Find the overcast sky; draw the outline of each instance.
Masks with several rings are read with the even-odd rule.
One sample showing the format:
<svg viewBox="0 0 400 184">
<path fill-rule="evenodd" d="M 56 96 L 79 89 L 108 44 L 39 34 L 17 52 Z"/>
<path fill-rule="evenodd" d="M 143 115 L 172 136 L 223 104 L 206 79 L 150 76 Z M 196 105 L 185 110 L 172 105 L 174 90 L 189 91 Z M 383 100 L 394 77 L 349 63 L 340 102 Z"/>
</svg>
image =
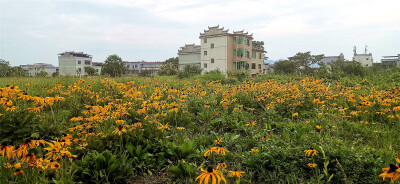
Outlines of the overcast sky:
<svg viewBox="0 0 400 184">
<path fill-rule="evenodd" d="M 216 1 L 206 0 L 92 0 L 83 1 L 71 0 L 0 0 L 0 59 L 8 60 L 13 65 L 28 64 L 43 62 L 58 65 L 57 54 L 66 51 L 80 51 L 93 55 L 93 61 L 102 62 L 109 54 L 116 54 L 126 61 L 162 61 L 168 58 L 177 56 L 177 50 L 181 45 L 193 43 L 199 44 L 199 33 L 209 26 L 221 25 L 232 31 L 244 30 L 254 34 L 255 40 L 264 41 L 268 57 L 273 60 L 290 57 L 299 52 L 310 51 L 314 54 L 324 54 L 328 56 L 344 54 L 346 59 L 351 59 L 354 44 L 359 52 L 364 52 L 364 46 L 368 44 L 368 51 L 372 53 L 375 61 L 380 61 L 381 56 L 400 54 L 400 0 L 298 0 L 220 0 Z"/>
</svg>

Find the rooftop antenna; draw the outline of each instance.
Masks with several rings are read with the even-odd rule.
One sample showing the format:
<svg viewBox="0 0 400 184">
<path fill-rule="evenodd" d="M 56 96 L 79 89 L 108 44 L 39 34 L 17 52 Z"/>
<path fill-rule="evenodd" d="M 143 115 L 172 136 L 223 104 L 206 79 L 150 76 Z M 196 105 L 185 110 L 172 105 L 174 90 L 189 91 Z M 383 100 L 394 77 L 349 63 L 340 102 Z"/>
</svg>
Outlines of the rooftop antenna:
<svg viewBox="0 0 400 184">
<path fill-rule="evenodd" d="M 369 46 L 365 45 L 365 54 L 367 54 L 367 47 Z"/>
<path fill-rule="evenodd" d="M 353 51 L 354 55 L 357 55 L 356 46 L 354 44 Z"/>
</svg>

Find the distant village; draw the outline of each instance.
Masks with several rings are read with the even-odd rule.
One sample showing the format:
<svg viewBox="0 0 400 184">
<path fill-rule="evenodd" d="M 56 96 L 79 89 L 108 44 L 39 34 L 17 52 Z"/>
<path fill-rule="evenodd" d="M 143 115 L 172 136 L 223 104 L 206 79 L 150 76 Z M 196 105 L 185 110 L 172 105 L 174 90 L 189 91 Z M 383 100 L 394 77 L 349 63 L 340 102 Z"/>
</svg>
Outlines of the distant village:
<svg viewBox="0 0 400 184">
<path fill-rule="evenodd" d="M 200 33 L 200 45 L 190 44 L 186 44 L 178 49 L 178 53 L 179 60 L 178 69 L 183 70 L 185 66 L 197 66 L 201 68 L 203 73 L 214 70 L 218 70 L 224 73 L 231 70 L 247 70 L 252 77 L 273 72 L 273 64 L 264 62 L 268 58 L 264 55 L 267 53 L 264 48 L 264 42 L 259 42 L 254 40 L 253 35 L 243 31 L 233 31 L 231 34 L 228 29 L 220 28 L 218 25 L 207 29 Z M 62 53 L 58 54 L 58 67 L 51 64 L 41 63 L 29 64 L 20 66 L 25 72 L 27 76 L 35 76 L 44 70 L 51 77 L 55 72 L 61 76 L 83 76 L 87 75 L 85 68 L 90 67 L 94 68 L 97 74 L 101 74 L 103 62 L 92 62 L 92 55 L 81 52 L 67 51 Z M 389 56 L 385 56 L 378 62 L 373 61 L 372 53 L 368 53 L 366 45 L 363 53 L 358 53 L 356 47 L 354 46 L 352 59 L 365 67 L 369 67 L 374 65 L 393 66 L 400 66 L 400 54 Z M 144 71 L 148 71 L 155 76 L 164 62 L 158 61 L 148 62 L 146 61 L 124 61 L 127 68 L 126 75 L 136 75 Z M 336 56 L 324 56 L 321 62 L 325 64 L 336 61 L 340 58 L 344 60 L 344 56 L 342 53 Z"/>
</svg>

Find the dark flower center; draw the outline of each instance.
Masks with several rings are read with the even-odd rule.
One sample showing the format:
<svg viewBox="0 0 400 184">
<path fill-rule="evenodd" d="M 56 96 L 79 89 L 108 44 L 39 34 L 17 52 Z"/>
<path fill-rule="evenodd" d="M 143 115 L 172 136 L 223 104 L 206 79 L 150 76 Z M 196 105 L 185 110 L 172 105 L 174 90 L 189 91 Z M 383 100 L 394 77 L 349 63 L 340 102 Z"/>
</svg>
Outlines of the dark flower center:
<svg viewBox="0 0 400 184">
<path fill-rule="evenodd" d="M 214 172 L 213 171 L 212 167 L 209 166 L 207 170 L 207 172 L 212 173 L 210 172 Z"/>
</svg>

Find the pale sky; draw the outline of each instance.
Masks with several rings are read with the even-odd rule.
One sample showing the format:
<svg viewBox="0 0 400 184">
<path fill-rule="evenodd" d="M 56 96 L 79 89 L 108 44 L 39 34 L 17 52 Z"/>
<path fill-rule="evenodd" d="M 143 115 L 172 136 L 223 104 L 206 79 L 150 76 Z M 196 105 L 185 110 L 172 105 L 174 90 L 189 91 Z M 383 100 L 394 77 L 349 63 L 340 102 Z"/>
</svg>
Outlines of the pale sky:
<svg viewBox="0 0 400 184">
<path fill-rule="evenodd" d="M 273 60 L 290 57 L 299 52 L 310 51 L 314 54 L 323 54 L 330 56 L 344 54 L 346 59 L 351 59 L 353 54 L 353 45 L 357 46 L 358 53 L 363 53 L 365 44 L 368 45 L 368 51 L 372 53 L 375 62 L 380 60 L 382 56 L 400 54 L 400 0 L 394 0 L 252 0 L 133 0 L 129 1 L 121 0 L 88 0 L 84 1 L 72 0 L 0 0 L 0 58 L 11 62 L 13 66 L 43 62 L 58 65 L 57 54 L 67 51 L 80 51 L 93 55 L 93 61 L 103 62 L 108 55 L 116 54 L 126 61 L 162 61 L 168 58 L 177 56 L 178 49 L 185 44 L 195 43 L 199 45 L 199 34 L 209 26 L 220 25 L 231 31 L 244 30 L 254 34 L 254 40 L 265 41 L 266 56 Z"/>
</svg>

